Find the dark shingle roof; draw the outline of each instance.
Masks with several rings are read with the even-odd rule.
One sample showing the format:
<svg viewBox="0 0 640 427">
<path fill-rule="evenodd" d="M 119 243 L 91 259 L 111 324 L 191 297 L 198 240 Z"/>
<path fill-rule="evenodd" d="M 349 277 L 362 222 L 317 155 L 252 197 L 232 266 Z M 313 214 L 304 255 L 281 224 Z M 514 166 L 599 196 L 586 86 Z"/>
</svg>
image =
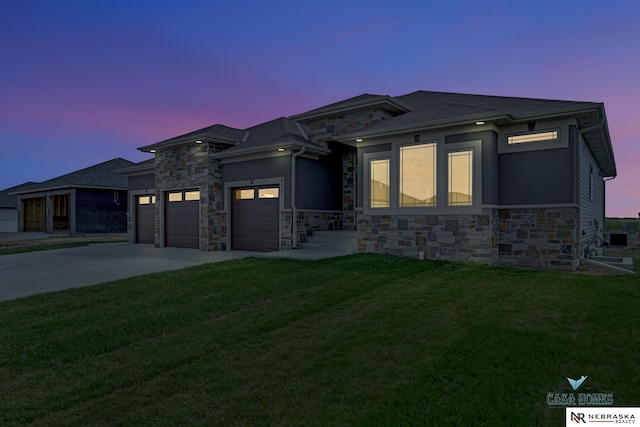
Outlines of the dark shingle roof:
<svg viewBox="0 0 640 427">
<path fill-rule="evenodd" d="M 121 158 L 117 158 L 99 164 L 51 179 L 40 183 L 34 184 L 26 188 L 14 192 L 19 194 L 58 188 L 86 187 L 107 188 L 116 188 L 127 189 L 127 176 L 115 172 L 115 170 L 124 168 L 133 165 L 133 162 Z"/>
<path fill-rule="evenodd" d="M 172 147 L 187 143 L 191 143 L 197 140 L 204 140 L 221 142 L 233 145 L 239 143 L 247 135 L 245 130 L 238 129 L 219 124 L 215 124 L 210 126 L 149 145 L 137 148 L 141 151 L 146 151 L 155 150 Z"/>
<path fill-rule="evenodd" d="M 0 191 L 0 208 L 17 208 L 17 196 L 9 194 L 22 190 L 27 189 L 34 185 L 38 184 L 34 182 L 28 182 L 16 186 L 4 189 Z"/>
<path fill-rule="evenodd" d="M 247 135 L 246 140 L 236 145 L 216 154 L 216 157 L 222 157 L 251 152 L 265 151 L 265 150 L 295 146 L 303 146 L 323 152 L 329 152 L 323 143 L 316 143 L 309 140 L 308 136 L 308 127 L 297 123 L 287 117 L 282 117 L 277 119 L 251 127 L 246 129 Z"/>
</svg>

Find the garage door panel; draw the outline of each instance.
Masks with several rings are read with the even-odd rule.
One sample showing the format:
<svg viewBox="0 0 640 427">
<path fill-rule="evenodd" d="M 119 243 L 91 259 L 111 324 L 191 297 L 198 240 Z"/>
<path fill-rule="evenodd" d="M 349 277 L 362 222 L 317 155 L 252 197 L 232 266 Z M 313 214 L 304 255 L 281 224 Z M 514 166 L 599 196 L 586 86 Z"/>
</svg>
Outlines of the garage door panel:
<svg viewBox="0 0 640 427">
<path fill-rule="evenodd" d="M 169 192 L 165 200 L 165 245 L 170 247 L 199 248 L 200 232 L 200 205 L 199 200 L 185 200 L 185 193 L 193 193 L 195 190 L 186 190 L 182 192 Z"/>
<path fill-rule="evenodd" d="M 152 195 L 136 196 L 136 243 L 140 243 L 153 244 L 155 240 L 155 196 Z"/>
</svg>

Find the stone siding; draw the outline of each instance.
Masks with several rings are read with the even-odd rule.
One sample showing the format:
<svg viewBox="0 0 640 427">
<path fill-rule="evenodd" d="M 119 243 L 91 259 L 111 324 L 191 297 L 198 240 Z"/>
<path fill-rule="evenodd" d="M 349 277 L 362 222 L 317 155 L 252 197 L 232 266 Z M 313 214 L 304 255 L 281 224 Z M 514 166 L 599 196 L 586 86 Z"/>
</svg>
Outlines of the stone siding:
<svg viewBox="0 0 640 427">
<path fill-rule="evenodd" d="M 297 214 L 297 223 L 298 243 L 302 243 L 307 242 L 307 237 L 312 236 L 315 231 L 324 231 L 343 230 L 343 212 L 339 211 L 311 211 L 299 210 Z"/>
<path fill-rule="evenodd" d="M 347 112 L 322 118 L 309 123 L 309 135 L 312 140 L 317 141 L 324 141 L 333 136 L 338 136 L 347 133 L 359 130 L 394 116 L 388 110 L 381 108 L 369 109 Z"/>
<path fill-rule="evenodd" d="M 357 227 L 355 212 L 355 193 L 357 162 L 357 150 L 350 148 L 343 152 L 343 218 L 342 229 L 347 230 L 355 230 Z"/>
<path fill-rule="evenodd" d="M 574 271 L 579 262 L 577 244 L 578 208 L 532 208 L 530 209 L 499 209 L 498 253 L 499 265 L 523 267 L 529 268 Z"/>
<path fill-rule="evenodd" d="M 371 252 L 418 258 L 422 252 L 427 259 L 438 259 L 454 261 L 470 261 L 493 264 L 497 254 L 496 233 L 497 218 L 492 210 L 488 209 L 479 214 L 455 215 L 456 214 L 439 215 L 359 215 L 357 237 L 359 252 Z"/>
<path fill-rule="evenodd" d="M 532 209 L 483 209 L 481 214 L 411 215 L 359 215 L 357 236 L 358 242 L 358 252 L 371 252 L 418 258 L 422 252 L 426 259 L 440 259 L 453 261 L 476 262 L 497 265 L 536 269 L 574 271 L 578 265 L 577 230 L 577 208 L 537 208 Z"/>
</svg>

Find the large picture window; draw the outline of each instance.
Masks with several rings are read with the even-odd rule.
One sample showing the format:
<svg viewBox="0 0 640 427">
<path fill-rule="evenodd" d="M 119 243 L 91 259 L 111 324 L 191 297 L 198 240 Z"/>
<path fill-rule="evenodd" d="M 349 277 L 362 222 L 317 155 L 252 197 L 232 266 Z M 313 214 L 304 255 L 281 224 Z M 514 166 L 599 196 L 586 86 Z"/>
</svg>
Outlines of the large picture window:
<svg viewBox="0 0 640 427">
<path fill-rule="evenodd" d="M 465 150 L 463 151 L 455 151 L 447 153 L 448 183 L 447 206 L 473 206 L 473 150 Z"/>
<path fill-rule="evenodd" d="M 377 159 L 370 161 L 370 208 L 388 208 L 390 205 L 390 159 Z"/>
<path fill-rule="evenodd" d="M 436 144 L 434 143 L 416 145 L 400 146 L 400 154 L 399 187 L 400 187 L 399 202 L 399 207 L 421 207 L 436 206 Z"/>
</svg>

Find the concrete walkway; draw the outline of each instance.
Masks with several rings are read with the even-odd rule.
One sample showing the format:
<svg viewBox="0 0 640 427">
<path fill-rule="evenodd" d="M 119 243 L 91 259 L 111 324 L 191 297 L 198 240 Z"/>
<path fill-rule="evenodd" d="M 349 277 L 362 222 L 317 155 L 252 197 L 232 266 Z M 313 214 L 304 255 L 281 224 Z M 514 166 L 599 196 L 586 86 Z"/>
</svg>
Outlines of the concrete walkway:
<svg viewBox="0 0 640 427">
<path fill-rule="evenodd" d="M 17 254 L 0 256 L 0 301 L 19 298 L 37 294 L 102 283 L 119 279 L 156 272 L 179 269 L 202 264 L 251 257 L 269 257 L 314 260 L 352 254 L 351 250 L 338 248 L 326 249 L 302 249 L 269 253 L 242 251 L 205 252 L 191 249 L 171 248 L 155 248 L 151 245 L 132 245 L 125 243 L 100 243 L 87 246 Z"/>
</svg>

